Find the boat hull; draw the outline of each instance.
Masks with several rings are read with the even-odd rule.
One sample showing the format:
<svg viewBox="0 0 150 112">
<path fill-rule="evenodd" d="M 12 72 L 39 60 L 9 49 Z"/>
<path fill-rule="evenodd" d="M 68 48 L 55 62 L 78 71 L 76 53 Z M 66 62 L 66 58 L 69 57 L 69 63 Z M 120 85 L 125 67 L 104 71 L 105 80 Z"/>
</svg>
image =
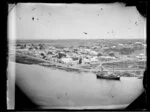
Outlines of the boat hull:
<svg viewBox="0 0 150 112">
<path fill-rule="evenodd" d="M 112 80 L 120 80 L 120 77 L 114 77 L 102 76 L 97 75 L 97 78 L 101 79 Z"/>
</svg>

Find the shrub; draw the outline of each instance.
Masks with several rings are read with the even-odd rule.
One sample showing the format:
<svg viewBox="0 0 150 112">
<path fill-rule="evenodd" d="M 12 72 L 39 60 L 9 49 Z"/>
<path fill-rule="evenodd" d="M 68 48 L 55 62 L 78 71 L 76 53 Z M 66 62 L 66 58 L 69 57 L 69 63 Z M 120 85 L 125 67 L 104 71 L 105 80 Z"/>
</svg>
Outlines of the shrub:
<svg viewBox="0 0 150 112">
<path fill-rule="evenodd" d="M 124 74 L 123 72 L 121 76 L 130 77 L 134 76 L 133 75 L 133 74 L 126 72 L 124 72 Z"/>
<path fill-rule="evenodd" d="M 120 48 L 120 53 L 123 55 L 128 55 L 132 53 L 133 51 L 134 53 L 134 49 L 128 48 L 122 48 L 121 50 Z"/>
<path fill-rule="evenodd" d="M 113 53 L 109 53 L 109 56 L 115 56 L 115 53 L 111 52 Z"/>
<path fill-rule="evenodd" d="M 103 54 L 102 53 L 98 53 L 97 56 L 102 56 Z"/>
</svg>

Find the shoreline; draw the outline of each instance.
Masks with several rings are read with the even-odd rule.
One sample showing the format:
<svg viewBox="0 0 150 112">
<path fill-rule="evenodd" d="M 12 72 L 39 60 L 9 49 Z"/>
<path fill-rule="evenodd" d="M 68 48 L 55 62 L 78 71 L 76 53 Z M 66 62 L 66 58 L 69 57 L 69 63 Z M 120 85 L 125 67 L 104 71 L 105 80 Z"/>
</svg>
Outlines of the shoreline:
<svg viewBox="0 0 150 112">
<path fill-rule="evenodd" d="M 94 73 L 92 74 L 97 75 L 93 72 L 91 72 L 85 71 L 87 72 L 78 70 L 73 70 L 69 68 L 59 68 L 54 65 L 51 66 L 50 64 L 51 67 L 48 66 L 50 65 L 45 66 L 44 64 L 44 66 L 39 64 L 29 64 L 19 63 L 9 60 L 10 63 L 20 64 L 27 65 L 31 65 L 40 66 L 44 68 L 50 68 L 56 70 L 61 70 L 66 72 L 77 73 Z M 131 76 L 133 77 L 129 76 L 131 77 L 127 76 L 120 76 L 120 78 L 130 78 L 143 79 L 143 76 Z M 107 80 L 107 79 L 106 78 L 106 80 Z"/>
<path fill-rule="evenodd" d="M 90 73 L 94 73 L 94 74 L 98 72 L 98 68 L 97 71 L 95 68 L 91 69 L 88 69 L 80 68 L 80 66 L 74 66 L 66 65 L 61 63 L 53 62 L 48 60 L 42 59 L 41 58 L 28 55 L 20 54 L 22 53 L 17 53 L 15 58 L 17 59 L 13 60 L 14 62 L 24 64 L 33 64 L 49 68 L 49 67 L 57 69 L 62 70 L 69 72 L 83 73 L 81 72 L 88 73 L 86 72 Z M 115 69 L 114 72 L 124 72 L 137 71 L 144 72 L 144 70 L 130 69 Z M 136 76 L 138 75 L 134 75 L 132 76 L 132 73 L 131 76 L 124 76 L 120 75 L 119 77 L 133 77 L 142 78 L 142 75 Z M 114 70 L 110 69 L 107 69 L 103 71 L 109 72 L 111 72 Z"/>
</svg>

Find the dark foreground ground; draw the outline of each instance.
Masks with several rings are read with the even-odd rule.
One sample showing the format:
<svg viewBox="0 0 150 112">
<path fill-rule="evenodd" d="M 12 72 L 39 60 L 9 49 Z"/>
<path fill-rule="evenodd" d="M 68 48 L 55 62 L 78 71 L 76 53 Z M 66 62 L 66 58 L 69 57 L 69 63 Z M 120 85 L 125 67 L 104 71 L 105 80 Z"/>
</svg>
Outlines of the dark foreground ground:
<svg viewBox="0 0 150 112">
<path fill-rule="evenodd" d="M 125 109 L 130 110 L 148 110 L 149 109 L 148 106 L 147 93 L 148 95 L 147 91 L 148 93 L 147 88 L 147 71 L 145 71 L 144 74 L 143 85 L 145 90 L 139 98 L 138 98 L 131 104 Z"/>
</svg>

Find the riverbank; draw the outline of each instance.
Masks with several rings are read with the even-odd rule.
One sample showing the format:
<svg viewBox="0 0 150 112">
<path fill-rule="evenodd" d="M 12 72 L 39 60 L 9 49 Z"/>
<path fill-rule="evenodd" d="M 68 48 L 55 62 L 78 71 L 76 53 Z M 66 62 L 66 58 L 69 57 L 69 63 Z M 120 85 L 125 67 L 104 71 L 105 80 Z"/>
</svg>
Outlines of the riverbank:
<svg viewBox="0 0 150 112">
<path fill-rule="evenodd" d="M 34 57 L 32 56 L 19 53 L 16 54 L 15 62 L 25 64 L 35 64 L 46 67 L 50 68 L 50 67 L 54 69 L 58 69 L 63 70 L 69 72 L 74 72 L 78 73 L 85 72 L 87 73 L 88 72 L 96 73 L 100 70 L 98 69 L 86 69 L 82 68 L 78 65 L 79 66 L 73 66 L 69 65 L 56 62 L 54 62 L 47 60 L 36 57 Z M 115 69 L 114 72 L 116 76 L 123 77 L 136 77 L 143 78 L 143 75 L 142 75 L 144 71 L 145 70 L 129 69 Z M 112 69 L 108 69 L 103 72 L 113 72 L 113 70 Z"/>
</svg>

